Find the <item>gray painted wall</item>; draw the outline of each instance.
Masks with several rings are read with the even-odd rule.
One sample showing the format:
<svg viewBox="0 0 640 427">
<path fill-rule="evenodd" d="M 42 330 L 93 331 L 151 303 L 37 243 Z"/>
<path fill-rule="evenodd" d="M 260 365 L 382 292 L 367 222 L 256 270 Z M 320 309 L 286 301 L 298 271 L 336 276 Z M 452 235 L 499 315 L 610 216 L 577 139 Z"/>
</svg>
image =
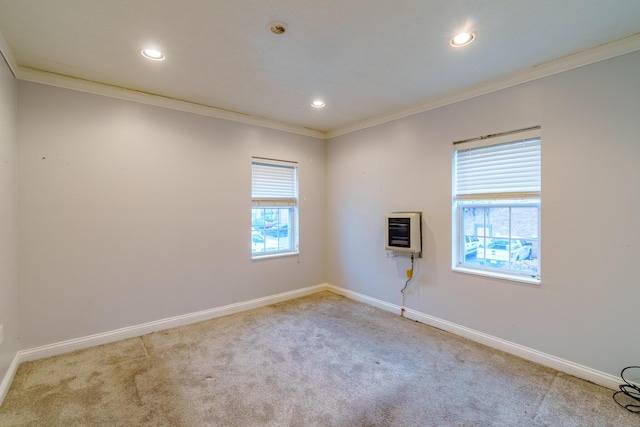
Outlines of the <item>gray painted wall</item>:
<svg viewBox="0 0 640 427">
<path fill-rule="evenodd" d="M 325 144 L 322 140 L 181 112 L 21 81 L 18 87 L 19 182 L 20 204 L 20 314 L 23 348 L 30 348 L 288 291 L 324 283 Z M 257 261 L 251 261 L 250 223 L 251 219 L 251 155 L 299 162 L 300 196 L 300 255 Z"/>
<path fill-rule="evenodd" d="M 640 355 L 636 334 L 640 288 L 636 269 L 640 259 L 640 143 L 640 86 L 638 78 L 640 51 L 332 139 L 327 144 L 327 221 L 331 230 L 327 245 L 327 282 L 399 305 L 409 258 L 387 258 L 383 245 L 384 214 L 398 209 L 423 211 L 424 257 L 418 261 L 412 285 L 405 300 L 407 307 L 487 334 L 617 376 L 623 367 L 638 363 Z M 542 125 L 542 285 L 530 285 L 453 272 L 451 266 L 452 240 L 452 202 L 451 185 L 452 141 L 531 126 Z"/>
<path fill-rule="evenodd" d="M 383 214 L 395 210 L 421 210 L 424 214 L 425 257 L 417 262 L 414 281 L 405 305 L 421 312 L 614 375 L 640 359 L 640 349 L 632 337 L 640 293 L 633 264 L 640 259 L 640 227 L 637 223 L 640 144 L 635 143 L 640 132 L 640 87 L 635 70 L 640 69 L 640 53 L 634 53 L 332 139 L 327 142 L 251 126 L 25 82 L 18 84 L 19 189 L 20 199 L 20 321 L 24 349 L 327 282 L 399 305 L 407 258 L 387 258 L 383 243 Z M 535 286 L 451 272 L 451 141 L 539 124 L 543 128 L 542 285 Z M 252 155 L 300 161 L 301 256 L 251 262 L 248 224 L 250 217 L 250 159 Z M 15 271 L 0 297 L 16 298 Z M 2 242 L 3 259 L 15 259 L 15 247 Z M 3 119 L 12 115 L 5 105 L 11 97 L 3 96 Z M 10 186 L 2 202 L 16 197 Z"/>
<path fill-rule="evenodd" d="M 17 179 L 18 160 L 17 155 L 18 148 L 17 129 L 17 82 L 3 59 L 0 55 L 0 324 L 4 324 L 4 340 L 0 347 L 0 380 L 4 377 L 19 348 L 18 336 L 19 332 L 18 301 L 18 236 L 17 232 L 18 210 Z"/>
</svg>

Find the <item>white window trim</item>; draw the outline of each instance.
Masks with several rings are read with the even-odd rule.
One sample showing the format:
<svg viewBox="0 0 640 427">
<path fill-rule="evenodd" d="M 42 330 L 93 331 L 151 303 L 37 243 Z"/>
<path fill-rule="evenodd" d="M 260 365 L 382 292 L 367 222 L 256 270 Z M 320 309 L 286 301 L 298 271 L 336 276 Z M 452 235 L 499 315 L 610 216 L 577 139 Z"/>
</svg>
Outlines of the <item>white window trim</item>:
<svg viewBox="0 0 640 427">
<path fill-rule="evenodd" d="M 452 269 L 453 272 L 493 278 L 514 282 L 517 282 L 534 285 L 541 285 L 541 281 L 540 277 L 536 278 L 524 276 L 516 276 L 512 274 L 501 274 L 497 272 L 477 269 L 472 269 L 464 267 L 456 267 Z"/>
<path fill-rule="evenodd" d="M 475 195 L 456 197 L 455 190 L 456 183 L 455 151 L 478 148 L 536 138 L 542 139 L 541 128 L 516 133 L 511 133 L 496 137 L 484 138 L 463 143 L 465 146 L 453 145 L 451 154 L 452 164 L 452 246 L 451 254 L 452 271 L 461 273 L 494 278 L 515 282 L 538 285 L 542 283 L 541 273 L 542 265 L 538 264 L 538 271 L 535 275 L 513 271 L 502 273 L 496 270 L 483 268 L 479 266 L 471 268 L 463 264 L 458 265 L 463 249 L 460 245 L 462 238 L 462 221 L 458 201 L 487 200 L 486 198 L 479 199 Z M 513 200 L 520 199 L 524 200 L 533 199 L 539 200 L 534 205 L 541 209 L 541 192 L 527 193 L 496 194 L 493 200 L 506 199 Z M 538 241 L 541 242 L 541 211 L 538 217 Z M 538 248 L 540 260 L 541 248 L 539 244 Z M 493 207 L 498 207 L 503 205 L 485 205 Z M 525 202 L 521 206 L 528 206 L 529 204 Z M 509 203 L 508 206 L 515 206 Z"/>
</svg>

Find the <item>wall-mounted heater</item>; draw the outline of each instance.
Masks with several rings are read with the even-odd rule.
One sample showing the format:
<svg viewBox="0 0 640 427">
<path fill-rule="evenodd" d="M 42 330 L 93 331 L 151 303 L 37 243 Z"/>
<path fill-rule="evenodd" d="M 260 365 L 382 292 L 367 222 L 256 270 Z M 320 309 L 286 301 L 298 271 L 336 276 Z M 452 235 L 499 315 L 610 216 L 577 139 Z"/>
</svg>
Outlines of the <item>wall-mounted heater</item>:
<svg viewBox="0 0 640 427">
<path fill-rule="evenodd" d="M 394 212 L 386 215 L 385 249 L 394 252 L 403 252 L 414 253 L 421 256 L 421 244 L 422 238 L 421 227 L 422 223 L 421 218 L 421 212 Z"/>
</svg>

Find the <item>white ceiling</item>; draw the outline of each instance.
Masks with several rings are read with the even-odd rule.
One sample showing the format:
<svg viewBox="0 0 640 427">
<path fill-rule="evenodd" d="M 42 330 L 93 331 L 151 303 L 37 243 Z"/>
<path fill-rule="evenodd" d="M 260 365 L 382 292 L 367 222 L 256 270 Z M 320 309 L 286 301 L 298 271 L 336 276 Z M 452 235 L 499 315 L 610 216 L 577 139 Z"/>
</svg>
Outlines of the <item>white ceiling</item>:
<svg viewBox="0 0 640 427">
<path fill-rule="evenodd" d="M 611 42 L 618 54 L 640 49 L 640 0 L 226 0 L 0 0 L 0 31 L 4 37 L 3 50 L 19 79 L 74 85 L 69 77 L 86 80 L 75 83 L 87 89 L 88 81 L 117 87 L 188 102 L 191 106 L 228 116 L 321 136 L 334 134 L 427 108 L 448 99 L 490 90 L 502 85 L 519 83 L 536 76 L 535 71 L 549 64 L 560 64 L 569 55 L 593 61 L 585 52 Z M 450 47 L 449 38 L 462 29 L 477 33 L 476 42 L 463 48 Z M 144 59 L 138 51 L 145 46 L 154 46 L 164 51 L 167 59 L 161 63 Z M 269 32 L 270 21 L 285 21 L 289 28 L 280 37 Z M 309 106 L 314 98 L 323 98 L 328 106 L 319 110 Z"/>
</svg>

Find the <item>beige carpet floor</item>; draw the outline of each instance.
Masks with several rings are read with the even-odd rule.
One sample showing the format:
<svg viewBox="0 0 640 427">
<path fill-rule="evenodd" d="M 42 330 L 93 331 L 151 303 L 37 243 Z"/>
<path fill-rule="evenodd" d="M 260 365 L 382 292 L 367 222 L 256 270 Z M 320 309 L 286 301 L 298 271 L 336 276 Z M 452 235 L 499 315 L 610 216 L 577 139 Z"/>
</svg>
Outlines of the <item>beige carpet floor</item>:
<svg viewBox="0 0 640 427">
<path fill-rule="evenodd" d="M 504 426 L 640 426 L 640 416 L 621 409 L 611 398 L 613 391 L 413 321 L 328 292 L 321 292 L 312 296 L 58 356 L 21 364 L 0 412 L 0 426 Z"/>
</svg>

